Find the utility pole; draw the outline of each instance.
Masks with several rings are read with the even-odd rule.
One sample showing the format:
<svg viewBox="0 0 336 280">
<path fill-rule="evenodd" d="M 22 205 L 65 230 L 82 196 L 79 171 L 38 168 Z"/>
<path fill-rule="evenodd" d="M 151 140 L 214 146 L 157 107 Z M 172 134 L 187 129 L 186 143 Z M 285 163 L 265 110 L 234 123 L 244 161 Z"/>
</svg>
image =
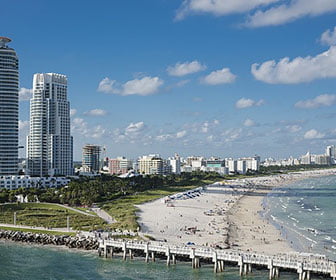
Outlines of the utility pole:
<svg viewBox="0 0 336 280">
<path fill-rule="evenodd" d="M 69 233 L 70 229 L 70 218 L 71 217 L 67 216 L 67 230 Z"/>
<path fill-rule="evenodd" d="M 16 223 L 17 215 L 16 214 L 18 213 L 14 212 L 14 222 L 13 223 L 16 227 Z"/>
</svg>

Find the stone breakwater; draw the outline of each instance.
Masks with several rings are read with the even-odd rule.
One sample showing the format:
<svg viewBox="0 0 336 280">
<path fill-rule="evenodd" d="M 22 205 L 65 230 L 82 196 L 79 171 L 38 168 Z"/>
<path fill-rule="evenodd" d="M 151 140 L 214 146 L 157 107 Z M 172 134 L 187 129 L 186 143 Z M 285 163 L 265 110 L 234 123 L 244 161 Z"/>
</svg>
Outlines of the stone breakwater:
<svg viewBox="0 0 336 280">
<path fill-rule="evenodd" d="M 57 235 L 41 234 L 37 233 L 25 232 L 6 230 L 0 230 L 0 239 L 4 240 L 8 240 L 16 242 L 30 243 L 42 245 L 46 245 L 65 246 L 69 248 L 88 250 L 97 250 L 99 246 L 97 239 L 90 237 L 76 237 L 64 235 L 56 236 Z"/>
</svg>

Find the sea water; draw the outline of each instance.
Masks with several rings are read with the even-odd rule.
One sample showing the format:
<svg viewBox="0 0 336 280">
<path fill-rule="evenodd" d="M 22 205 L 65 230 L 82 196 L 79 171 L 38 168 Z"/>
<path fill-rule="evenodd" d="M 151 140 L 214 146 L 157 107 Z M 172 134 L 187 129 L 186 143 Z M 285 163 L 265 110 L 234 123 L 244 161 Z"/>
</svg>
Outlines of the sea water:
<svg viewBox="0 0 336 280">
<path fill-rule="evenodd" d="M 225 272 L 216 274 L 213 271 L 213 265 L 209 264 L 202 264 L 202 267 L 198 269 L 191 269 L 191 262 L 179 262 L 175 265 L 167 267 L 164 260 L 159 260 L 154 263 L 145 263 L 143 258 L 131 260 L 123 261 L 121 257 L 117 257 L 105 259 L 97 257 L 97 253 L 39 246 L 0 242 L 0 279 L 3 280 L 61 280 L 66 279 L 77 280 L 99 280 L 116 279 L 120 280 L 137 279 L 172 279 L 176 280 L 227 279 L 229 280 L 240 279 L 238 266 L 226 267 Z M 252 274 L 243 278 L 259 280 L 268 279 L 268 274 L 267 270 L 258 270 L 254 269 Z M 297 274 L 285 272 L 281 274 L 281 279 L 290 280 L 297 279 Z"/>
<path fill-rule="evenodd" d="M 280 229 L 283 235 L 291 244 L 294 249 L 307 252 L 326 255 L 332 260 L 336 261 L 336 176 L 328 176 L 298 181 L 291 184 L 276 188 L 264 199 L 265 215 L 276 227 Z"/>
</svg>

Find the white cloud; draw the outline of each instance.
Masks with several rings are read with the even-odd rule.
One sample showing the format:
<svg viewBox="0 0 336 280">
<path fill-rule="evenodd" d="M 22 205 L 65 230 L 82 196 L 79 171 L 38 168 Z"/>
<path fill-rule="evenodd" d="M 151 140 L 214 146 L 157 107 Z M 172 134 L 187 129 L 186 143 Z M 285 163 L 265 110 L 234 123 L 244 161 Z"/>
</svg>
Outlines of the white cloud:
<svg viewBox="0 0 336 280">
<path fill-rule="evenodd" d="M 324 137 L 326 135 L 322 133 L 317 131 L 318 130 L 312 129 L 308 131 L 304 134 L 304 138 L 307 139 L 320 139 Z"/>
<path fill-rule="evenodd" d="M 74 118 L 71 123 L 71 129 L 72 133 L 78 133 L 85 136 L 89 134 L 89 130 L 87 122 L 83 121 L 85 120 L 81 118 Z"/>
<path fill-rule="evenodd" d="M 148 77 L 150 76 L 140 79 L 136 79 L 126 82 L 123 86 L 123 95 L 139 95 L 144 96 L 153 94 L 157 92 L 159 88 L 163 83 L 163 82 L 164 81 L 157 77 Z"/>
<path fill-rule="evenodd" d="M 108 78 L 105 78 L 100 82 L 97 90 L 100 92 L 112 94 L 117 94 L 125 96 L 130 95 L 138 95 L 145 96 L 150 95 L 156 93 L 161 85 L 163 85 L 164 81 L 158 77 L 147 76 L 140 79 L 134 79 L 127 82 L 123 84 L 118 86 L 117 82 Z"/>
<path fill-rule="evenodd" d="M 183 131 L 179 131 L 173 134 L 174 133 L 166 134 L 161 134 L 156 136 L 155 138 L 156 140 L 161 142 L 169 140 L 178 139 L 180 139 L 186 136 L 187 135 L 187 131 L 185 130 L 181 130 Z"/>
<path fill-rule="evenodd" d="M 96 126 L 90 133 L 90 137 L 97 139 L 102 138 L 105 134 L 106 136 L 106 130 L 100 125 Z"/>
<path fill-rule="evenodd" d="M 71 117 L 77 114 L 77 109 L 72 108 L 71 110 L 70 108 L 70 115 Z"/>
<path fill-rule="evenodd" d="M 156 139 L 157 140 L 161 142 L 174 138 L 173 137 L 171 134 L 161 134 L 163 135 L 159 135 L 155 137 Z"/>
<path fill-rule="evenodd" d="M 207 133 L 209 132 L 209 130 L 213 129 L 220 124 L 219 120 L 215 119 L 212 121 L 205 121 L 204 123 L 198 124 L 194 124 L 194 128 L 192 129 L 196 132 Z"/>
<path fill-rule="evenodd" d="M 206 138 L 208 142 L 213 142 L 215 138 L 214 135 L 210 135 Z"/>
<path fill-rule="evenodd" d="M 226 15 L 236 13 L 242 13 L 247 12 L 255 8 L 260 6 L 265 5 L 279 1 L 280 0 L 184 0 L 182 4 L 178 10 L 175 19 L 180 20 L 184 18 L 189 14 L 194 13 L 209 13 L 218 16 Z"/>
<path fill-rule="evenodd" d="M 32 97 L 33 91 L 32 89 L 28 89 L 23 87 L 21 89 L 20 87 L 19 94 L 19 101 L 29 101 Z"/>
<path fill-rule="evenodd" d="M 325 45 L 331 46 L 332 45 L 336 45 L 336 25 L 333 30 L 327 30 L 321 35 L 320 42 Z"/>
<path fill-rule="evenodd" d="M 71 130 L 73 135 L 77 138 L 81 138 L 81 137 L 78 136 L 82 136 L 82 138 L 91 138 L 98 139 L 102 138 L 104 136 L 108 136 L 110 133 L 101 125 L 96 125 L 92 127 L 82 118 L 74 118 L 71 122 Z"/>
<path fill-rule="evenodd" d="M 240 98 L 236 103 L 236 108 L 241 109 L 242 109 L 254 106 L 260 106 L 264 104 L 264 100 L 260 99 L 262 100 L 257 101 L 250 99 L 244 98 Z"/>
<path fill-rule="evenodd" d="M 176 133 L 176 138 L 179 138 L 177 139 L 185 137 L 187 133 L 187 131 L 185 130 L 181 131 L 180 131 Z"/>
<path fill-rule="evenodd" d="M 241 138 L 243 135 L 242 136 L 243 131 L 240 127 L 239 129 L 229 129 L 223 132 L 222 135 L 224 137 L 224 141 L 227 142 L 232 142 Z"/>
<path fill-rule="evenodd" d="M 182 87 L 189 83 L 191 81 L 189 80 L 184 80 L 180 81 L 176 83 L 176 87 Z"/>
<path fill-rule="evenodd" d="M 19 131 L 21 131 L 27 128 L 29 128 L 29 121 L 27 120 L 25 121 L 19 120 Z"/>
<path fill-rule="evenodd" d="M 107 111 L 106 111 L 102 109 L 93 109 L 89 111 L 84 113 L 85 115 L 92 116 L 103 116 L 107 115 Z"/>
<path fill-rule="evenodd" d="M 232 83 L 235 81 L 236 77 L 236 75 L 232 74 L 229 68 L 223 68 L 223 69 L 211 72 L 211 73 L 203 78 L 203 82 L 210 85 L 215 85 Z"/>
<path fill-rule="evenodd" d="M 201 71 L 206 69 L 206 66 L 201 64 L 201 63 L 196 60 L 190 62 L 179 63 L 181 62 L 176 63 L 174 66 L 169 66 L 167 69 L 168 74 L 172 76 L 183 76 Z"/>
<path fill-rule="evenodd" d="M 259 10 L 249 17 L 246 25 L 252 27 L 257 27 L 275 25 L 279 25 L 294 21 L 300 18 L 308 16 L 317 16 L 335 11 L 336 11 L 336 0 L 292 0 L 287 3 L 280 5 L 271 7 L 265 10 Z"/>
<path fill-rule="evenodd" d="M 207 133 L 209 129 L 209 124 L 210 123 L 207 122 L 203 123 L 203 124 L 201 128 L 201 132 L 203 133 Z"/>
<path fill-rule="evenodd" d="M 254 121 L 250 119 L 246 119 L 244 122 L 244 126 L 249 127 L 255 126 L 256 125 L 255 121 Z"/>
<path fill-rule="evenodd" d="M 292 84 L 312 81 L 316 79 L 329 78 L 336 78 L 336 46 L 332 46 L 326 51 L 314 57 L 308 56 L 304 58 L 300 57 L 297 57 L 291 61 L 288 57 L 281 59 L 277 64 L 275 60 L 267 61 L 263 63 L 259 64 L 256 63 L 251 66 L 251 71 L 255 79 L 272 84 Z"/>
<path fill-rule="evenodd" d="M 115 89 L 116 83 L 116 81 L 114 80 L 112 80 L 107 77 L 106 77 L 99 83 L 97 91 L 98 90 L 100 92 L 112 94 L 119 94 L 120 92 L 116 87 Z"/>
<path fill-rule="evenodd" d="M 299 132 L 302 128 L 301 126 L 297 125 L 289 125 L 287 126 L 286 127 L 286 128 L 289 132 L 294 133 Z"/>
<path fill-rule="evenodd" d="M 131 123 L 126 127 L 125 132 L 126 135 L 139 133 L 140 132 L 145 129 L 145 125 L 144 122 L 140 121 L 142 122 L 132 123 Z"/>
<path fill-rule="evenodd" d="M 336 95 L 324 94 L 318 96 L 313 99 L 311 99 L 299 101 L 295 104 L 295 107 L 308 109 L 312 108 L 316 108 L 326 106 L 331 106 L 335 104 L 336 104 Z"/>
</svg>

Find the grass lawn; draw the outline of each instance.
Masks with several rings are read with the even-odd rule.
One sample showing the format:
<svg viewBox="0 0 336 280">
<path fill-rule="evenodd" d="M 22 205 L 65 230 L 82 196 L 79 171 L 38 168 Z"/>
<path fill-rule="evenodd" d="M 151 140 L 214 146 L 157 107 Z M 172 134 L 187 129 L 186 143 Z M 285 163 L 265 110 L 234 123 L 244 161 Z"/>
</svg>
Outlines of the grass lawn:
<svg viewBox="0 0 336 280">
<path fill-rule="evenodd" d="M 67 216 L 70 216 L 70 225 L 73 229 L 80 230 L 89 230 L 95 228 L 100 228 L 104 227 L 105 222 L 98 217 L 93 217 L 84 215 L 72 210 L 70 210 L 58 205 L 46 203 L 22 203 L 16 204 L 4 204 L 0 205 L 0 223 L 13 224 L 14 222 L 14 212 L 16 212 L 16 222 L 18 225 L 35 226 L 57 228 L 65 228 L 67 225 Z"/>
<path fill-rule="evenodd" d="M 117 222 L 107 227 L 114 229 L 118 228 L 121 229 L 125 229 L 135 231 L 139 226 L 137 220 L 136 213 L 138 210 L 138 208 L 134 206 L 141 204 L 169 195 L 176 193 L 181 192 L 195 188 L 195 186 L 187 186 L 183 187 L 179 187 L 159 188 L 142 192 L 138 194 L 129 196 L 122 198 L 117 199 L 114 201 L 107 203 L 101 205 L 101 207 L 111 215 Z"/>
<path fill-rule="evenodd" d="M 54 235 L 62 235 L 75 236 L 76 234 L 77 233 L 71 232 L 67 232 L 49 231 L 45 230 L 31 229 L 27 229 L 15 227 L 6 227 L 0 226 L 0 229 L 5 230 L 17 231 L 22 232 L 27 232 L 43 234 Z"/>
</svg>

